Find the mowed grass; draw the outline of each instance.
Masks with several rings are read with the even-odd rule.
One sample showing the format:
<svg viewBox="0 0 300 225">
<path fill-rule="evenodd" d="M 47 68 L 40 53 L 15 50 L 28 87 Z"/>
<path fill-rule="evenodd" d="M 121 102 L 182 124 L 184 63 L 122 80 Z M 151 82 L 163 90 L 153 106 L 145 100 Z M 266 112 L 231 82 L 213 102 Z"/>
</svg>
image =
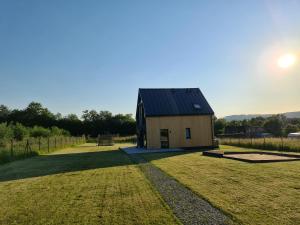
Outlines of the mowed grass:
<svg viewBox="0 0 300 225">
<path fill-rule="evenodd" d="M 149 160 L 155 165 L 201 196 L 208 200 L 215 206 L 221 209 L 232 216 L 238 222 L 244 224 L 262 225 L 275 224 L 300 224 L 300 161 L 268 163 L 262 164 L 254 164 L 227 159 L 216 158 L 204 156 L 199 152 L 188 153 L 174 153 L 144 154 L 143 156 Z M 246 149 L 228 146 L 222 146 L 221 148 L 226 151 L 249 151 Z"/>
<path fill-rule="evenodd" d="M 116 149 L 120 146 L 108 147 L 97 147 L 93 144 L 86 144 L 79 147 L 66 149 L 53 154 L 40 156 L 7 164 L 0 166 L 0 224 L 24 224 L 28 225 L 65 224 L 84 224 L 88 225 L 99 224 L 103 225 L 120 224 L 178 224 L 177 220 L 155 191 L 136 165 L 132 164 L 127 155 Z"/>
</svg>

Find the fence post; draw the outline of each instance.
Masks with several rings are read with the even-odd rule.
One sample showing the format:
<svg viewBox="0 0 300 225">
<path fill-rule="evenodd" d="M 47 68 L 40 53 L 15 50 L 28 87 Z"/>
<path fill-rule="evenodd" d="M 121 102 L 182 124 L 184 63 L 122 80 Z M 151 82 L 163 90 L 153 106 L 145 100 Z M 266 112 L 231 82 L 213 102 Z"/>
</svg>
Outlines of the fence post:
<svg viewBox="0 0 300 225">
<path fill-rule="evenodd" d="M 264 150 L 265 148 L 265 143 L 266 145 L 265 138 L 264 136 L 264 141 L 263 146 L 264 144 Z"/>
<path fill-rule="evenodd" d="M 283 150 L 283 137 L 281 135 L 281 150 Z"/>
<path fill-rule="evenodd" d="M 55 136 L 54 143 L 55 141 L 54 146 L 56 150 L 56 138 Z"/>
<path fill-rule="evenodd" d="M 47 145 L 48 148 L 48 154 L 50 151 L 50 138 L 48 136 L 47 143 L 48 147 Z"/>
<path fill-rule="evenodd" d="M 13 157 L 13 139 L 11 139 L 11 149 L 10 147 L 11 153 L 11 157 Z"/>
<path fill-rule="evenodd" d="M 41 146 L 41 137 L 39 137 L 38 142 L 38 149 L 40 152 Z"/>
<path fill-rule="evenodd" d="M 29 154 L 29 151 L 32 152 L 31 147 L 29 141 L 29 139 L 27 139 L 26 144 L 25 150 L 27 155 Z"/>
</svg>

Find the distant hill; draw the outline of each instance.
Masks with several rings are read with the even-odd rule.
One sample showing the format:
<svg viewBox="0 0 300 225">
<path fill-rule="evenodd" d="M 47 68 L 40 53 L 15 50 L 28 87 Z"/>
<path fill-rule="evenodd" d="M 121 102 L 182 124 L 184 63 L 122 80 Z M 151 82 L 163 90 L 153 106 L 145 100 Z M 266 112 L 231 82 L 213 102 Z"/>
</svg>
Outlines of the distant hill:
<svg viewBox="0 0 300 225">
<path fill-rule="evenodd" d="M 234 115 L 226 116 L 223 118 L 227 121 L 240 120 L 248 120 L 257 117 L 269 117 L 276 114 L 243 114 L 239 115 Z M 300 111 L 295 111 L 297 112 L 291 112 L 281 113 L 284 115 L 288 118 L 300 118 Z"/>
</svg>

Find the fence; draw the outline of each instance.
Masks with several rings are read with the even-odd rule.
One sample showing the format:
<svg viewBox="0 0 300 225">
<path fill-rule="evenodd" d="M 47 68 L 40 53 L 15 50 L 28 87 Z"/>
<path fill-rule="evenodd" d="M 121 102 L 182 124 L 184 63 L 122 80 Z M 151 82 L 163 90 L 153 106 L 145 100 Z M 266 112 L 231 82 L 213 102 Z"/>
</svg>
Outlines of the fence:
<svg viewBox="0 0 300 225">
<path fill-rule="evenodd" d="M 114 137 L 114 142 L 117 143 L 130 143 L 135 144 L 137 143 L 137 139 L 136 135 L 131 135 L 133 136 L 127 136 L 121 137 L 117 136 L 119 137 Z"/>
<path fill-rule="evenodd" d="M 236 146 L 250 148 L 262 149 L 267 150 L 287 151 L 294 152 L 300 152 L 300 139 L 282 138 L 223 138 L 219 139 L 220 144 Z"/>
<path fill-rule="evenodd" d="M 137 138 L 135 135 L 129 136 L 110 135 L 107 135 L 112 137 L 112 142 L 115 143 L 129 143 L 136 144 Z M 94 138 L 96 137 L 88 137 L 87 140 L 88 143 L 98 143 L 98 137 Z M 99 135 L 102 136 L 108 136 L 106 135 Z"/>
<path fill-rule="evenodd" d="M 100 146 L 113 146 L 114 144 L 113 136 L 111 135 L 98 135 L 97 140 L 97 145 Z"/>
<path fill-rule="evenodd" d="M 21 158 L 25 158 L 36 155 L 40 153 L 48 153 L 58 149 L 80 144 L 85 143 L 85 136 L 81 137 L 60 137 L 38 138 L 31 138 L 25 139 L 21 141 L 17 141 L 12 139 L 10 140 L 0 140 L 0 163 L 11 161 Z"/>
</svg>

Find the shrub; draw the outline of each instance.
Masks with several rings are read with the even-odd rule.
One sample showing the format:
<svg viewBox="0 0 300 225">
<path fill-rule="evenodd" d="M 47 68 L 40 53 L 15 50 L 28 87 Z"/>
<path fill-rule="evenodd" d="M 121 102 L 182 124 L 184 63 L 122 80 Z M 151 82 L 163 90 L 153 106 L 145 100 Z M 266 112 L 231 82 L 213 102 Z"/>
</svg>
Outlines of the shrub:
<svg viewBox="0 0 300 225">
<path fill-rule="evenodd" d="M 58 128 L 59 127 L 54 126 L 52 127 L 51 128 L 51 136 L 70 136 L 70 132 L 66 130 Z"/>
<path fill-rule="evenodd" d="M 42 127 L 36 126 L 34 126 L 30 131 L 30 136 L 33 137 L 49 137 L 51 133 L 52 132 L 48 129 Z"/>
<path fill-rule="evenodd" d="M 17 125 L 11 125 L 11 126 L 13 133 L 13 138 L 19 141 L 23 140 L 24 138 L 29 136 L 29 129 L 22 125 L 23 124 L 17 123 L 15 124 Z"/>
<path fill-rule="evenodd" d="M 0 147 L 4 145 L 4 144 L 7 140 L 8 139 L 9 139 L 13 138 L 13 132 L 10 126 L 6 126 L 8 125 L 5 123 L 1 123 L 0 126 Z"/>
</svg>

